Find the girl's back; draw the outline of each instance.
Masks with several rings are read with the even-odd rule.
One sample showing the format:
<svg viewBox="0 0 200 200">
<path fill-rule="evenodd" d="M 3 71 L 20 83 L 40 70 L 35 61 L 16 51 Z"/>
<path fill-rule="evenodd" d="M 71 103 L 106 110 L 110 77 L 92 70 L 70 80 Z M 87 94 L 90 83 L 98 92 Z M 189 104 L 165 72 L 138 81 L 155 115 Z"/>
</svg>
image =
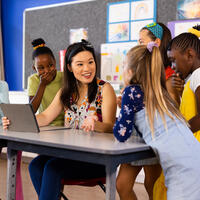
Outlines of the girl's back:
<svg viewBox="0 0 200 200">
<path fill-rule="evenodd" d="M 155 132 L 153 138 L 152 136 L 147 119 L 145 121 L 145 108 L 135 114 L 135 123 L 139 130 L 142 134 L 144 140 L 148 144 L 154 149 L 159 156 L 160 162 L 164 172 L 165 176 L 165 183 L 168 189 L 168 200 L 173 199 L 180 200 L 178 199 L 184 200 L 182 199 L 198 200 L 200 196 L 200 155 L 200 146 L 198 142 L 193 135 L 189 128 L 186 126 L 179 120 L 174 121 L 166 115 L 165 117 L 167 126 L 167 131 L 165 128 L 162 120 L 159 114 L 155 118 L 154 128 Z"/>
</svg>

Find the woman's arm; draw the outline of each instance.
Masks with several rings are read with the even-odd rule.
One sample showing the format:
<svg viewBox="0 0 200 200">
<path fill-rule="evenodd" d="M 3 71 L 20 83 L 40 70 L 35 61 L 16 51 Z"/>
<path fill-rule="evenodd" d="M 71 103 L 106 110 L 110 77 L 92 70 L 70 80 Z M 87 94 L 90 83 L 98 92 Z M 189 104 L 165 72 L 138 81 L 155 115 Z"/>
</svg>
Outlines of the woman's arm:
<svg viewBox="0 0 200 200">
<path fill-rule="evenodd" d="M 37 121 L 39 126 L 45 126 L 50 124 L 60 113 L 63 109 L 63 107 L 62 103 L 60 99 L 61 92 L 61 88 L 57 93 L 52 102 L 48 107 L 46 110 L 41 113 L 37 115 L 36 116 Z"/>
<path fill-rule="evenodd" d="M 111 133 L 113 132 L 113 128 L 116 118 L 116 110 L 117 106 L 116 97 L 114 90 L 110 84 L 108 83 L 106 83 L 103 88 L 102 93 L 102 108 L 101 106 L 102 112 L 102 122 L 96 121 L 95 122 L 94 126 L 94 130 L 98 132 L 107 132 Z"/>
</svg>

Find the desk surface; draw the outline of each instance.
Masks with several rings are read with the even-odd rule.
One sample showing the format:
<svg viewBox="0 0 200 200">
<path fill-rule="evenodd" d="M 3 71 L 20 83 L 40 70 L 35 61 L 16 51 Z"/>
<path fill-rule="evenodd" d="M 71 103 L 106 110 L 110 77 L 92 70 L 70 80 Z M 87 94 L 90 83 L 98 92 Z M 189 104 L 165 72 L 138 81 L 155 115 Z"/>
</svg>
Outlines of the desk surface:
<svg viewBox="0 0 200 200">
<path fill-rule="evenodd" d="M 111 154 L 109 155 L 116 154 L 114 155 L 129 153 L 143 151 L 148 150 L 151 148 L 143 142 L 137 138 L 133 138 L 128 142 L 120 143 L 114 138 L 113 134 L 105 133 L 99 133 L 95 132 L 91 133 L 87 133 L 81 130 L 71 129 L 61 130 L 41 131 L 40 133 L 18 132 L 9 131 L 0 129 L 0 139 L 4 140 L 3 139 L 17 142 L 17 141 L 28 144 L 32 144 L 55 147 L 56 148 L 69 149 L 74 150 L 91 152 L 103 154 Z"/>
</svg>

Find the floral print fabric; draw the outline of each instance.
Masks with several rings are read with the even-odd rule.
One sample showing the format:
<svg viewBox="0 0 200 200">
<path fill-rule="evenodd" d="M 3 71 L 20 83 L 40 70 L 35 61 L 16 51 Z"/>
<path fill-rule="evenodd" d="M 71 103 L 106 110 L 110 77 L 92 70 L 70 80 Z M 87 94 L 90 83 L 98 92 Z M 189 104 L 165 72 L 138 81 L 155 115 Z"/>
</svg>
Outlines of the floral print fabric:
<svg viewBox="0 0 200 200">
<path fill-rule="evenodd" d="M 99 121 L 102 121 L 101 104 L 102 106 L 102 89 L 105 82 L 102 80 L 97 79 L 97 93 L 94 101 L 91 103 L 88 102 L 88 98 L 86 95 L 79 107 L 75 104 L 74 104 L 71 106 L 72 110 L 66 109 L 65 110 L 65 125 L 66 127 L 79 129 L 81 126 L 84 120 L 88 115 L 93 114 L 97 115 Z"/>
<path fill-rule="evenodd" d="M 115 136 L 118 140 L 122 142 L 128 139 L 131 135 L 133 131 L 134 123 L 134 119 L 135 113 L 143 109 L 144 107 L 143 101 L 144 95 L 139 85 L 133 85 L 125 88 L 125 89 L 122 96 L 122 104 L 120 113 L 118 119 L 115 124 L 114 128 L 114 132 Z"/>
</svg>

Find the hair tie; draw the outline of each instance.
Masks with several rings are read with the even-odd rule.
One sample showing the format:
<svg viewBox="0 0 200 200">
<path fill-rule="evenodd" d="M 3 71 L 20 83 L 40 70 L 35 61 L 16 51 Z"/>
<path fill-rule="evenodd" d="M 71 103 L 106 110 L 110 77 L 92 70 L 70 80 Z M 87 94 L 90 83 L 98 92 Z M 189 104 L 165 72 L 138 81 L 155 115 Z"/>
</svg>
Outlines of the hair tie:
<svg viewBox="0 0 200 200">
<path fill-rule="evenodd" d="M 158 47 L 158 44 L 152 41 L 153 42 L 149 42 L 147 45 L 147 48 L 149 52 L 152 52 L 153 47 Z"/>
<path fill-rule="evenodd" d="M 195 35 L 199 38 L 200 38 L 200 25 L 198 25 L 194 27 L 188 29 L 188 33 L 189 32 Z"/>
<path fill-rule="evenodd" d="M 163 30 L 162 26 L 161 26 L 155 22 L 150 24 L 149 24 L 144 27 L 147 28 L 155 37 L 160 39 L 161 40 L 162 40 L 163 34 Z"/>
<path fill-rule="evenodd" d="M 35 50 L 40 47 L 44 47 L 46 45 L 44 44 L 40 44 L 38 45 L 33 47 L 34 51 Z"/>
</svg>

